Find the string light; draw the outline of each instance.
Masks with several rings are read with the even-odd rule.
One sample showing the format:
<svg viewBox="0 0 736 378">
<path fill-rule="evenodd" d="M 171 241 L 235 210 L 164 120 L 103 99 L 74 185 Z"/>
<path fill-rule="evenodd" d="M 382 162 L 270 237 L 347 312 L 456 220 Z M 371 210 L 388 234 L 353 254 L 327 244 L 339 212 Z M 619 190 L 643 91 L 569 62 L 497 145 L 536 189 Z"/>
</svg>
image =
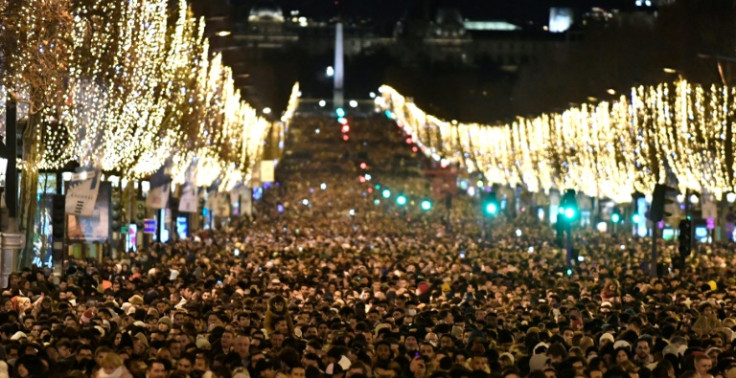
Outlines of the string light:
<svg viewBox="0 0 736 378">
<path fill-rule="evenodd" d="M 670 174 L 675 177 L 680 190 L 711 193 L 719 199 L 725 193 L 734 191 L 734 164 L 732 123 L 736 88 L 714 85 L 707 87 L 680 80 L 648 87 L 641 86 L 632 88 L 628 96 L 622 96 L 616 101 L 576 106 L 559 113 L 550 113 L 531 118 L 519 118 L 507 124 L 485 125 L 447 122 L 427 114 L 391 87 L 382 86 L 375 102 L 377 108 L 385 111 L 414 139 L 421 150 L 429 157 L 445 159 L 460 165 L 470 172 L 480 171 L 491 182 L 512 186 L 521 185 L 534 192 L 547 192 L 551 189 L 573 188 L 590 196 L 613 199 L 618 202 L 629 202 L 634 192 L 650 192 L 656 183 L 664 183 Z"/>
<path fill-rule="evenodd" d="M 219 54 L 211 54 L 208 41 L 204 37 L 204 20 L 193 17 L 184 0 L 177 2 L 174 17 L 168 18 L 168 0 L 96 0 L 85 2 L 30 0 L 0 0 L 0 15 L 3 19 L 2 39 L 15 41 L 13 54 L 4 54 L 9 57 L 0 100 L 4 105 L 6 89 L 19 99 L 19 115 L 41 114 L 39 131 L 33 136 L 38 153 L 22 163 L 37 169 L 59 169 L 71 161 L 98 166 L 107 171 L 115 171 L 127 178 L 141 178 L 149 175 L 165 164 L 169 166 L 175 182 L 193 181 L 199 186 L 208 186 L 219 181 L 224 191 L 251 179 L 253 167 L 260 161 L 265 138 L 272 134 L 282 147 L 284 133 L 298 105 L 299 85 L 295 85 L 286 111 L 281 121 L 273 124 L 258 115 L 235 87 L 232 70 L 224 65 Z"/>
</svg>

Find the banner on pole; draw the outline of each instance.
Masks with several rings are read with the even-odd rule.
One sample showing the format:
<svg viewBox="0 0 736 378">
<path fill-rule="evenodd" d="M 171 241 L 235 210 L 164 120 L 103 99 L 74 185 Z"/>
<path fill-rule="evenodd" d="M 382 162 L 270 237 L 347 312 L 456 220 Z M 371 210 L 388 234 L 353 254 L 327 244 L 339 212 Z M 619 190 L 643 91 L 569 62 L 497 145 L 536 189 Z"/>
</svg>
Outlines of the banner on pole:
<svg viewBox="0 0 736 378">
<path fill-rule="evenodd" d="M 252 216 L 252 189 L 242 185 L 241 190 L 240 198 L 241 204 L 240 202 L 241 215 Z"/>
<path fill-rule="evenodd" d="M 274 182 L 274 176 L 275 165 L 273 160 L 265 160 L 261 161 L 260 168 L 260 181 L 263 183 Z"/>
<path fill-rule="evenodd" d="M 184 213 L 196 213 L 198 209 L 199 200 L 197 194 L 197 189 L 190 182 L 186 182 L 182 188 L 178 211 Z"/>
<path fill-rule="evenodd" d="M 261 164 L 260 162 L 255 164 L 252 170 L 251 178 L 249 184 L 250 187 L 253 188 L 259 187 L 261 184 Z"/>
<path fill-rule="evenodd" d="M 98 194 L 94 203 L 94 208 L 91 216 L 86 216 L 67 214 L 67 236 L 69 241 L 74 242 L 103 242 L 108 240 L 111 222 L 110 215 L 110 201 L 112 190 L 110 182 L 101 182 L 99 185 Z"/>
<path fill-rule="evenodd" d="M 95 204 L 98 196 L 101 176 L 101 172 L 98 168 L 94 170 L 81 170 L 73 175 L 66 193 L 65 206 L 65 210 L 67 214 L 72 215 L 88 217 L 93 215 Z"/>
<path fill-rule="evenodd" d="M 219 217 L 229 217 L 230 215 L 231 205 L 229 193 L 218 193 L 217 196 L 215 215 Z"/>
<path fill-rule="evenodd" d="M 159 169 L 151 178 L 150 183 L 150 189 L 146 201 L 146 206 L 152 209 L 163 209 L 167 207 L 170 191 L 171 177 L 165 173 L 165 166 Z"/>
<path fill-rule="evenodd" d="M 703 200 L 702 207 L 701 205 L 702 211 L 702 217 L 705 219 L 717 219 L 717 205 L 713 200 L 712 195 L 706 194 L 702 196 Z"/>
</svg>

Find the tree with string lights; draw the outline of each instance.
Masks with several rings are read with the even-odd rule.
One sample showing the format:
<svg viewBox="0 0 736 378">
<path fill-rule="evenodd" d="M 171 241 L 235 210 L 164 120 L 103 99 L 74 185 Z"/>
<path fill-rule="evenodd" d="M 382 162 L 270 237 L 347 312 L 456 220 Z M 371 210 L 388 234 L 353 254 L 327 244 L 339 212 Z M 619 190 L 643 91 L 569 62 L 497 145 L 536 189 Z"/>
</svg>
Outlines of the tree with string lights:
<svg viewBox="0 0 736 378">
<path fill-rule="evenodd" d="M 427 114 L 392 88 L 385 86 L 381 88 L 383 96 L 380 102 L 404 128 L 424 146 L 425 153 L 461 164 L 470 171 L 479 171 L 492 182 L 513 187 L 522 185 L 532 192 L 546 192 L 555 188 L 572 188 L 591 197 L 612 199 L 617 202 L 630 202 L 633 192 L 648 193 L 658 183 L 665 183 L 669 177 L 675 177 L 679 192 L 692 191 L 712 194 L 719 199 L 726 193 L 736 191 L 735 165 L 732 146 L 736 140 L 733 130 L 736 105 L 736 87 L 720 85 L 699 85 L 679 78 L 676 82 L 631 88 L 628 96 L 621 96 L 615 101 L 584 104 L 556 113 L 544 113 L 534 117 L 519 117 L 512 122 L 488 125 L 447 122 Z M 436 139 L 421 130 L 438 129 L 440 136 Z"/>
<path fill-rule="evenodd" d="M 203 37 L 204 21 L 193 18 L 184 0 L 171 7 L 166 0 L 0 0 L 0 36 L 4 91 L 20 104 L 20 115 L 28 122 L 23 135 L 21 215 L 20 229 L 26 231 L 27 241 L 32 239 L 39 170 L 60 171 L 71 163 L 95 167 L 133 179 L 143 179 L 171 161 L 173 173 L 180 176 L 195 163 L 200 176 L 196 178 L 199 187 L 223 181 L 227 189 L 248 178 L 263 149 L 263 141 L 271 127 L 270 123 L 258 115 L 235 88 L 231 69 L 223 65 L 221 56 L 210 52 L 207 40 Z"/>
<path fill-rule="evenodd" d="M 3 82 L 3 91 L 7 91 L 6 99 L 19 104 L 20 115 L 25 125 L 22 130 L 22 187 L 20 191 L 20 211 L 14 211 L 14 204 L 9 207 L 11 220 L 6 231 L 14 232 L 18 228 L 26 233 L 26 240 L 32 240 L 36 208 L 36 194 L 39 171 L 47 154 L 59 149 L 63 144 L 63 128 L 59 121 L 62 108 L 67 101 L 66 84 L 72 47 L 71 34 L 74 22 L 72 15 L 72 4 L 70 0 L 45 1 L 41 0 L 0 0 L 0 19 L 2 23 L 0 30 L 0 49 L 2 58 Z M 15 135 L 6 135 L 6 143 L 15 143 Z M 12 203 L 17 193 L 5 193 Z M 15 155 L 6 158 L 15 160 Z M 14 167 L 15 161 L 8 165 Z M 16 170 L 10 169 L 11 174 Z"/>
</svg>

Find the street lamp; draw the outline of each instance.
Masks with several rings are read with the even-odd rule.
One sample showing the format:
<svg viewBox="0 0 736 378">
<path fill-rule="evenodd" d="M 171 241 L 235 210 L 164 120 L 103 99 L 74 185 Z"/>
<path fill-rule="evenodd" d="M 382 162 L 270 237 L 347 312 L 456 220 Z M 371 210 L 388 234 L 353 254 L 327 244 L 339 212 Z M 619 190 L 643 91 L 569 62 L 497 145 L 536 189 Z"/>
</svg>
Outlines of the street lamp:
<svg viewBox="0 0 736 378">
<path fill-rule="evenodd" d="M 734 203 L 736 200 L 736 193 L 732 192 L 730 192 L 726 194 L 726 199 L 728 203 Z"/>
<path fill-rule="evenodd" d="M 382 197 L 386 199 L 390 198 L 391 196 L 391 191 L 388 189 L 384 189 L 382 192 Z"/>
<path fill-rule="evenodd" d="M 407 201 L 407 198 L 403 195 L 399 195 L 396 199 L 396 201 L 397 205 L 402 206 L 406 205 Z"/>
<path fill-rule="evenodd" d="M 426 199 L 421 202 L 421 209 L 425 211 L 429 211 L 432 207 L 432 202 Z"/>
</svg>

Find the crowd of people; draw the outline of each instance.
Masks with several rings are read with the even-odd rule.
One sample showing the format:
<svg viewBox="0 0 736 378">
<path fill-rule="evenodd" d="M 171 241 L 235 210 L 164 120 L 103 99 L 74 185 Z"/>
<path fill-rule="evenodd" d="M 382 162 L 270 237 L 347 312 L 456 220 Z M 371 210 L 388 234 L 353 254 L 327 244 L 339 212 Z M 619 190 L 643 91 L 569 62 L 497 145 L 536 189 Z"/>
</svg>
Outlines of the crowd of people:
<svg viewBox="0 0 736 378">
<path fill-rule="evenodd" d="M 376 167 L 374 183 L 361 182 L 357 177 L 390 155 L 377 139 L 362 145 L 368 153 L 353 161 L 350 154 L 337 154 L 340 176 L 321 166 L 325 159 L 309 157 L 309 161 L 297 161 L 286 155 L 277 173 L 278 184 L 263 193 L 254 218 L 233 219 L 214 230 L 202 230 L 190 238 L 111 258 L 95 260 L 71 259 L 62 276 L 54 276 L 48 269 L 32 267 L 13 274 L 1 294 L 0 329 L 0 377 L 86 377 L 109 378 L 152 377 L 356 377 L 641 378 L 736 378 L 736 288 L 735 260 L 729 245 L 714 245 L 698 249 L 684 268 L 662 268 L 658 278 L 650 278 L 646 260 L 649 241 L 624 234 L 595 234 L 580 230 L 574 242 L 580 258 L 568 265 L 548 223 L 521 214 L 482 221 L 475 199 L 459 195 L 448 210 L 439 205 L 427 213 L 401 209 L 390 203 L 376 203 L 371 187 L 382 180 L 409 193 L 427 189 L 422 177 L 404 177 L 392 166 L 390 175 Z M 371 135 L 387 123 L 372 119 L 353 122 L 352 143 L 361 143 L 361 132 Z M 295 125 L 305 137 L 329 126 L 317 119 L 302 118 Z M 662 266 L 669 267 L 670 246 L 663 244 Z M 334 150 L 354 148 L 335 142 Z M 299 146 L 320 148 L 302 140 Z"/>
</svg>

